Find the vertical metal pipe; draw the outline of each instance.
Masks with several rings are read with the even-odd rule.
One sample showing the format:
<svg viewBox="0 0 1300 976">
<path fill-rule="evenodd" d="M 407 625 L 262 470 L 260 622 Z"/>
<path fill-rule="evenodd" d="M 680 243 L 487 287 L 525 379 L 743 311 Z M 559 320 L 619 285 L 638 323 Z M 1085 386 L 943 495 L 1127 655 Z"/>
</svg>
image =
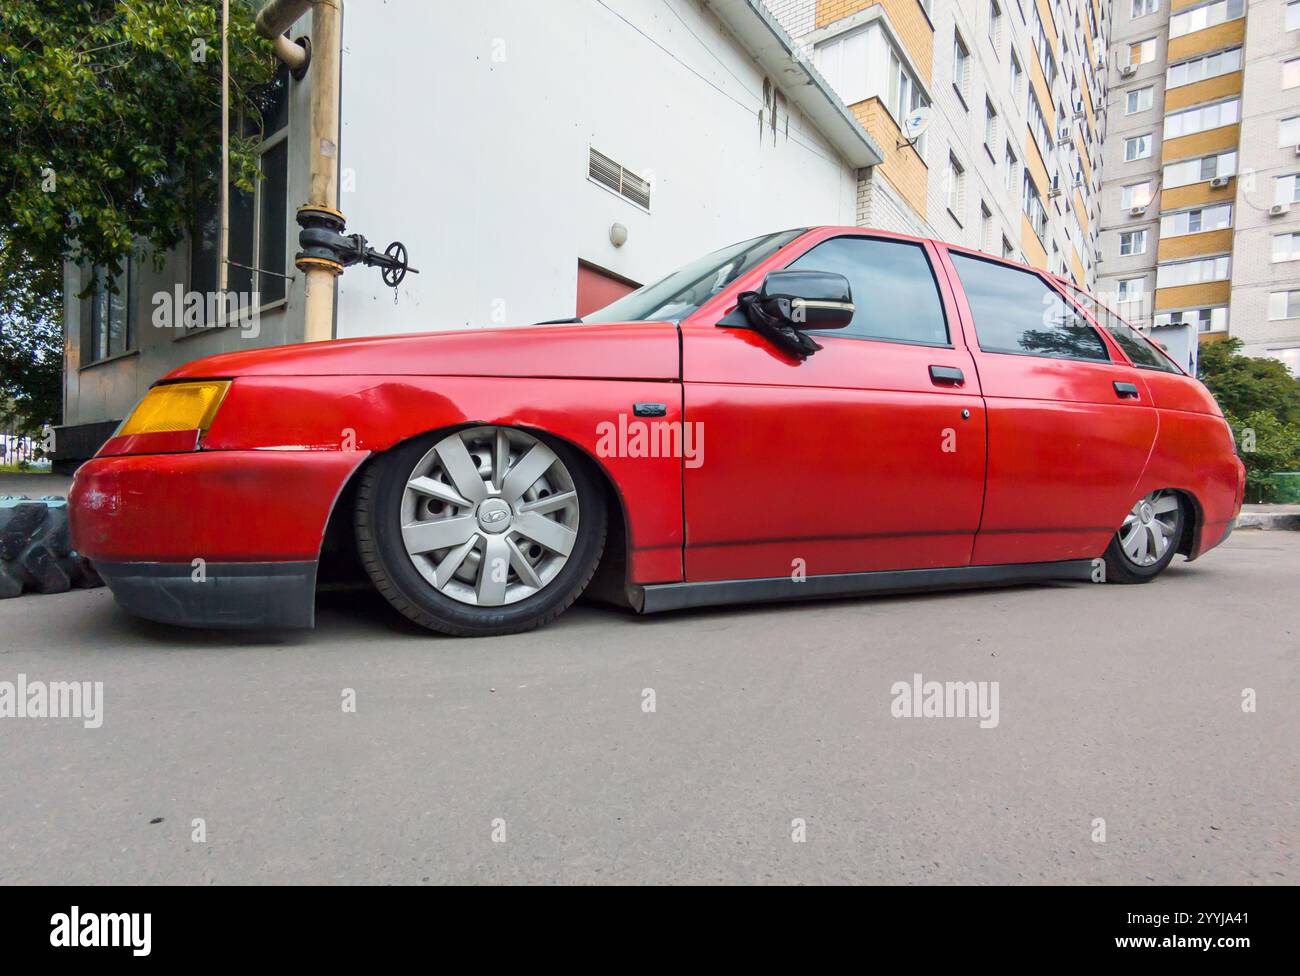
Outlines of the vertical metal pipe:
<svg viewBox="0 0 1300 976">
<path fill-rule="evenodd" d="M 229 11 L 229 0 L 222 0 L 222 82 L 221 103 L 222 125 L 220 203 L 218 291 L 223 297 L 228 289 L 229 209 Z"/>
</svg>

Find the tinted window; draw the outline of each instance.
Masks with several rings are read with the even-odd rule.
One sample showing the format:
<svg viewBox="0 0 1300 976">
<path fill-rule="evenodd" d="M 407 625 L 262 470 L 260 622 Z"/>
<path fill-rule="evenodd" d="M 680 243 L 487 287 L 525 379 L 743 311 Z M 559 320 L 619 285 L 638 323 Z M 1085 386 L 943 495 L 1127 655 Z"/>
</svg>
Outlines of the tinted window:
<svg viewBox="0 0 1300 976">
<path fill-rule="evenodd" d="M 814 270 L 841 274 L 849 280 L 856 309 L 853 320 L 847 328 L 825 334 L 939 345 L 949 344 L 948 331 L 938 290 L 929 262 L 922 247 L 911 243 L 859 237 L 841 237 L 822 242 L 788 266 L 795 270 Z"/>
<path fill-rule="evenodd" d="M 1106 329 L 1135 365 L 1175 373 L 1182 372 L 1162 350 L 1146 337 L 1130 326 L 1108 308 L 1099 304 L 1090 296 L 1072 287 L 1071 290 L 1079 304 L 1093 313 L 1095 319 Z"/>
<path fill-rule="evenodd" d="M 1097 331 L 1057 292 L 1034 273 L 955 253 L 951 254 L 971 308 L 980 348 L 984 351 L 1101 361 L 1109 361 L 1104 343 Z"/>
</svg>

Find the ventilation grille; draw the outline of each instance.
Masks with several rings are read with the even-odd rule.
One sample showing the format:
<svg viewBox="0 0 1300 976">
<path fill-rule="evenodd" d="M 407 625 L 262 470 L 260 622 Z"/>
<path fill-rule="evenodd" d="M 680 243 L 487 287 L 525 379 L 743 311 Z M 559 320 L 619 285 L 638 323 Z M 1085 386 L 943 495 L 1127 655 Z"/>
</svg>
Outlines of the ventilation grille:
<svg viewBox="0 0 1300 976">
<path fill-rule="evenodd" d="M 589 147 L 589 178 L 644 209 L 650 209 L 650 186 L 649 182 L 597 150 Z"/>
</svg>

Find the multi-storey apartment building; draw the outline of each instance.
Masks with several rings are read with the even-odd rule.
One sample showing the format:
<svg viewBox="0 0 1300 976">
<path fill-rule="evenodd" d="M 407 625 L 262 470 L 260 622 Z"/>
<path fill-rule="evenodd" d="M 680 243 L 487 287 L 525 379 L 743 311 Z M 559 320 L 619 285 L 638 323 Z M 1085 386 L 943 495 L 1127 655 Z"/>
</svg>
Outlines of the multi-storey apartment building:
<svg viewBox="0 0 1300 976">
<path fill-rule="evenodd" d="M 1242 339 L 1248 355 L 1273 355 L 1300 369 L 1300 149 L 1300 0 L 1118 0 L 1111 39 L 1110 133 L 1104 148 L 1099 291 L 1119 304 L 1118 311 L 1162 340 L 1174 340 L 1183 329 L 1205 341 L 1231 335 Z"/>
<path fill-rule="evenodd" d="M 769 0 L 769 6 L 882 149 L 884 162 L 862 172 L 859 183 L 858 223 L 943 238 L 1048 269 L 1089 288 L 1094 284 L 1107 79 L 1104 59 L 1109 40 L 1109 0 Z M 918 139 L 904 129 L 906 118 L 918 108 L 928 108 L 929 121 Z"/>
</svg>

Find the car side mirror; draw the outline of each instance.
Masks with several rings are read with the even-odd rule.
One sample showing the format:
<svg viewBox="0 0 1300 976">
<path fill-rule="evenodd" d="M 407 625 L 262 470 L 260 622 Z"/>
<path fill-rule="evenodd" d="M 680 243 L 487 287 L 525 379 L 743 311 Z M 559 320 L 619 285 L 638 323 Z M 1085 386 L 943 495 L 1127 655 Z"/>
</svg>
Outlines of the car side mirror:
<svg viewBox="0 0 1300 976">
<path fill-rule="evenodd" d="M 808 270 L 771 271 L 764 279 L 757 300 L 762 309 L 785 325 L 798 331 L 840 329 L 849 325 L 855 313 L 850 284 L 845 276 L 836 273 Z"/>
</svg>

